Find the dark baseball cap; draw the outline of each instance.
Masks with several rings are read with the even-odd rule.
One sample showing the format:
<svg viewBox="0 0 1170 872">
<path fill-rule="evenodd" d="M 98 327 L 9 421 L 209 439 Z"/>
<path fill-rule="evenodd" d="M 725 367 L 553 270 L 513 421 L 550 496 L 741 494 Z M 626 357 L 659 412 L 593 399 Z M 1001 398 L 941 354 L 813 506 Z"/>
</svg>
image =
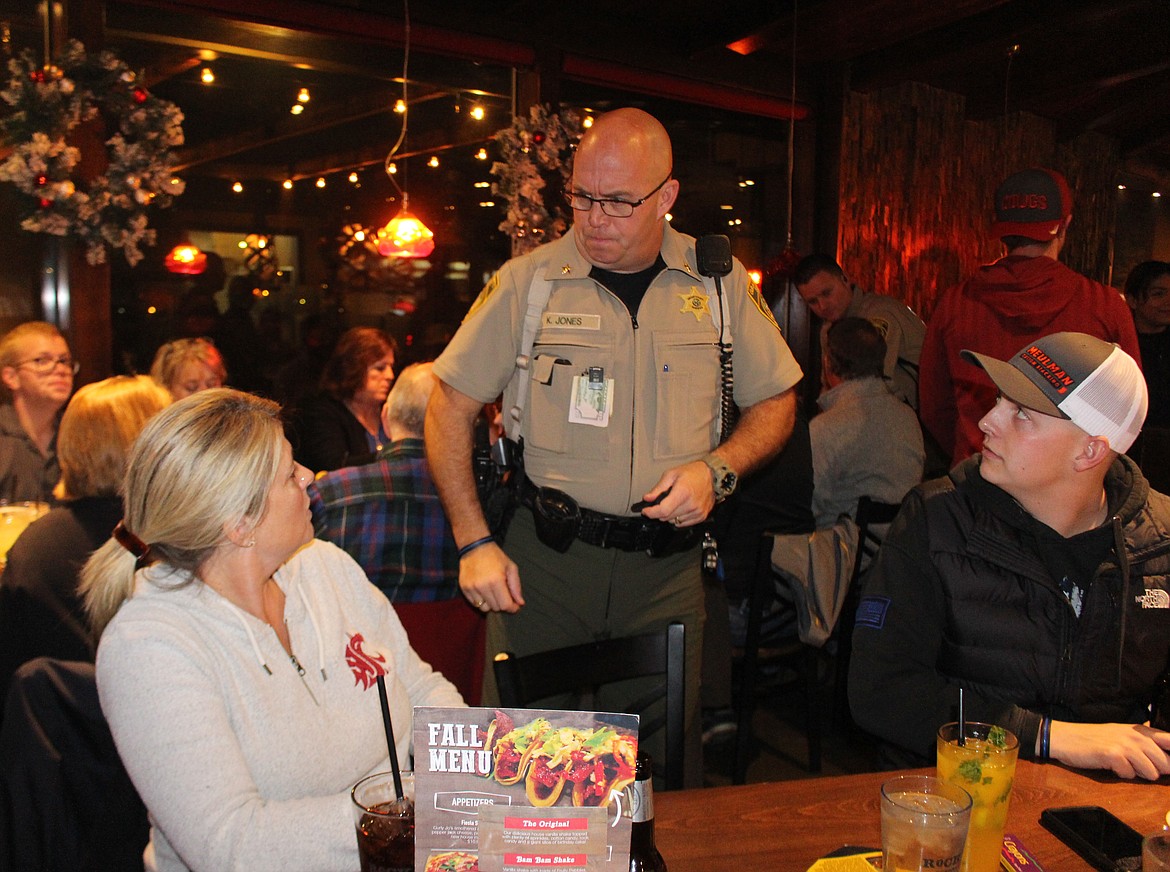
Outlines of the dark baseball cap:
<svg viewBox="0 0 1170 872">
<path fill-rule="evenodd" d="M 1133 358 L 1116 345 L 1086 334 L 1067 332 L 1049 335 L 1026 345 L 1007 362 L 968 350 L 960 351 L 964 359 L 983 368 L 1003 395 L 1020 406 L 1051 416 L 1070 420 L 1091 436 L 1106 438 L 1113 451 L 1124 454 L 1139 434 L 1147 413 L 1148 397 L 1145 379 Z"/>
<path fill-rule="evenodd" d="M 997 189 L 995 195 L 995 219 L 991 234 L 996 237 L 1018 236 L 1046 243 L 1057 235 L 1063 222 L 1072 212 L 1072 196 L 1066 180 L 1060 173 L 1044 168 L 1035 168 L 1012 174 Z"/>
</svg>

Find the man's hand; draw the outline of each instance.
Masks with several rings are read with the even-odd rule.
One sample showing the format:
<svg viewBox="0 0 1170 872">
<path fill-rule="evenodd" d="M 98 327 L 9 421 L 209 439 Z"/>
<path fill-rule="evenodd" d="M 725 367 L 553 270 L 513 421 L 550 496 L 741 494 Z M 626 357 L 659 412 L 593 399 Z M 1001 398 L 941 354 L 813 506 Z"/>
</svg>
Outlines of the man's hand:
<svg viewBox="0 0 1170 872">
<path fill-rule="evenodd" d="M 484 612 L 494 611 L 517 612 L 525 604 L 522 595 L 518 568 L 497 545 L 489 543 L 473 550 L 460 560 L 459 582 L 463 594 L 474 607 Z"/>
<path fill-rule="evenodd" d="M 667 470 L 651 490 L 642 497 L 647 501 L 652 501 L 665 491 L 670 490 L 660 502 L 641 511 L 644 517 L 668 521 L 679 527 L 693 526 L 705 520 L 715 504 L 713 485 L 710 468 L 701 459 Z"/>
<path fill-rule="evenodd" d="M 1050 756 L 1062 763 L 1074 767 L 1112 770 L 1118 777 L 1130 779 L 1136 777 L 1153 781 L 1170 773 L 1170 733 L 1144 725 L 1111 723 L 1097 724 L 1052 721 L 1050 737 Z"/>
</svg>

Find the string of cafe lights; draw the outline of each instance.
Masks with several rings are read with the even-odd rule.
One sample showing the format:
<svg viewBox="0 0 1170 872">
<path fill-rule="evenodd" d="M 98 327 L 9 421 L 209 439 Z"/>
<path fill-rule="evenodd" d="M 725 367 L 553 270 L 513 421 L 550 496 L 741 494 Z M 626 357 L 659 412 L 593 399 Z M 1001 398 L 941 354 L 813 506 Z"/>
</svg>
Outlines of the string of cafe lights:
<svg viewBox="0 0 1170 872">
<path fill-rule="evenodd" d="M 320 174 L 308 173 L 299 174 L 291 173 L 280 183 L 285 190 L 292 190 L 298 182 L 308 180 L 318 189 L 327 187 L 331 176 L 345 174 L 347 181 L 356 186 L 361 185 L 361 172 L 374 164 L 370 162 L 362 165 L 341 166 Z M 477 123 L 489 120 L 489 111 L 483 99 L 473 91 L 453 91 L 451 95 L 454 114 L 467 117 Z M 293 116 L 302 116 L 312 100 L 312 92 L 307 86 L 299 86 L 289 111 Z M 206 65 L 199 70 L 199 80 L 205 85 L 213 85 L 218 80 L 212 65 Z M 490 157 L 486 146 L 479 146 L 473 153 L 473 160 L 487 162 Z M 245 179 L 238 178 L 231 181 L 230 190 L 241 195 L 246 189 Z M 435 169 L 442 165 L 438 154 L 430 154 L 425 163 L 429 168 Z M 396 114 L 404 114 L 407 110 L 407 102 L 399 97 L 392 108 Z M 386 169 L 390 172 L 397 172 L 396 164 Z"/>
</svg>

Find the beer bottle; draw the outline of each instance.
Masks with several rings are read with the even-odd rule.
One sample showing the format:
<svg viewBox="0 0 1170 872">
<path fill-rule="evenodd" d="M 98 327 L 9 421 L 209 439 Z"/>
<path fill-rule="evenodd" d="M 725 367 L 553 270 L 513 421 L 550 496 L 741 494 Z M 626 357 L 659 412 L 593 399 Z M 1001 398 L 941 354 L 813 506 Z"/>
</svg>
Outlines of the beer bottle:
<svg viewBox="0 0 1170 872">
<path fill-rule="evenodd" d="M 654 816 L 651 762 L 649 754 L 639 751 L 636 762 L 635 780 L 633 784 L 631 813 L 632 819 L 629 872 L 667 872 L 667 866 L 655 844 L 654 833 Z"/>
</svg>

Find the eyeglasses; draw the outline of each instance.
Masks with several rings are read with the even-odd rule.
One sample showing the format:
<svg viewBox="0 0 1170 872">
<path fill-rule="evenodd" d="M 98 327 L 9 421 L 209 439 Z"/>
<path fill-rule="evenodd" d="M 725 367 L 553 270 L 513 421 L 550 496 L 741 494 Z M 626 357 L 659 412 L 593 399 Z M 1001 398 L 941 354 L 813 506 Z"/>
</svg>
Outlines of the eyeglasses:
<svg viewBox="0 0 1170 872">
<path fill-rule="evenodd" d="M 567 202 L 573 210 L 587 212 L 591 210 L 594 204 L 600 205 L 603 213 L 608 216 L 622 218 L 631 216 L 636 208 L 642 205 L 661 189 L 672 177 L 672 171 L 651 191 L 645 196 L 635 201 L 630 201 L 612 198 L 596 198 L 583 193 L 566 191 L 565 196 Z"/>
<path fill-rule="evenodd" d="M 55 357 L 51 355 L 42 355 L 35 358 L 15 364 L 15 368 L 28 366 L 36 375 L 47 375 L 53 372 L 58 365 L 62 365 L 69 369 L 72 374 L 77 375 L 81 365 L 68 355 L 59 356 Z"/>
</svg>

